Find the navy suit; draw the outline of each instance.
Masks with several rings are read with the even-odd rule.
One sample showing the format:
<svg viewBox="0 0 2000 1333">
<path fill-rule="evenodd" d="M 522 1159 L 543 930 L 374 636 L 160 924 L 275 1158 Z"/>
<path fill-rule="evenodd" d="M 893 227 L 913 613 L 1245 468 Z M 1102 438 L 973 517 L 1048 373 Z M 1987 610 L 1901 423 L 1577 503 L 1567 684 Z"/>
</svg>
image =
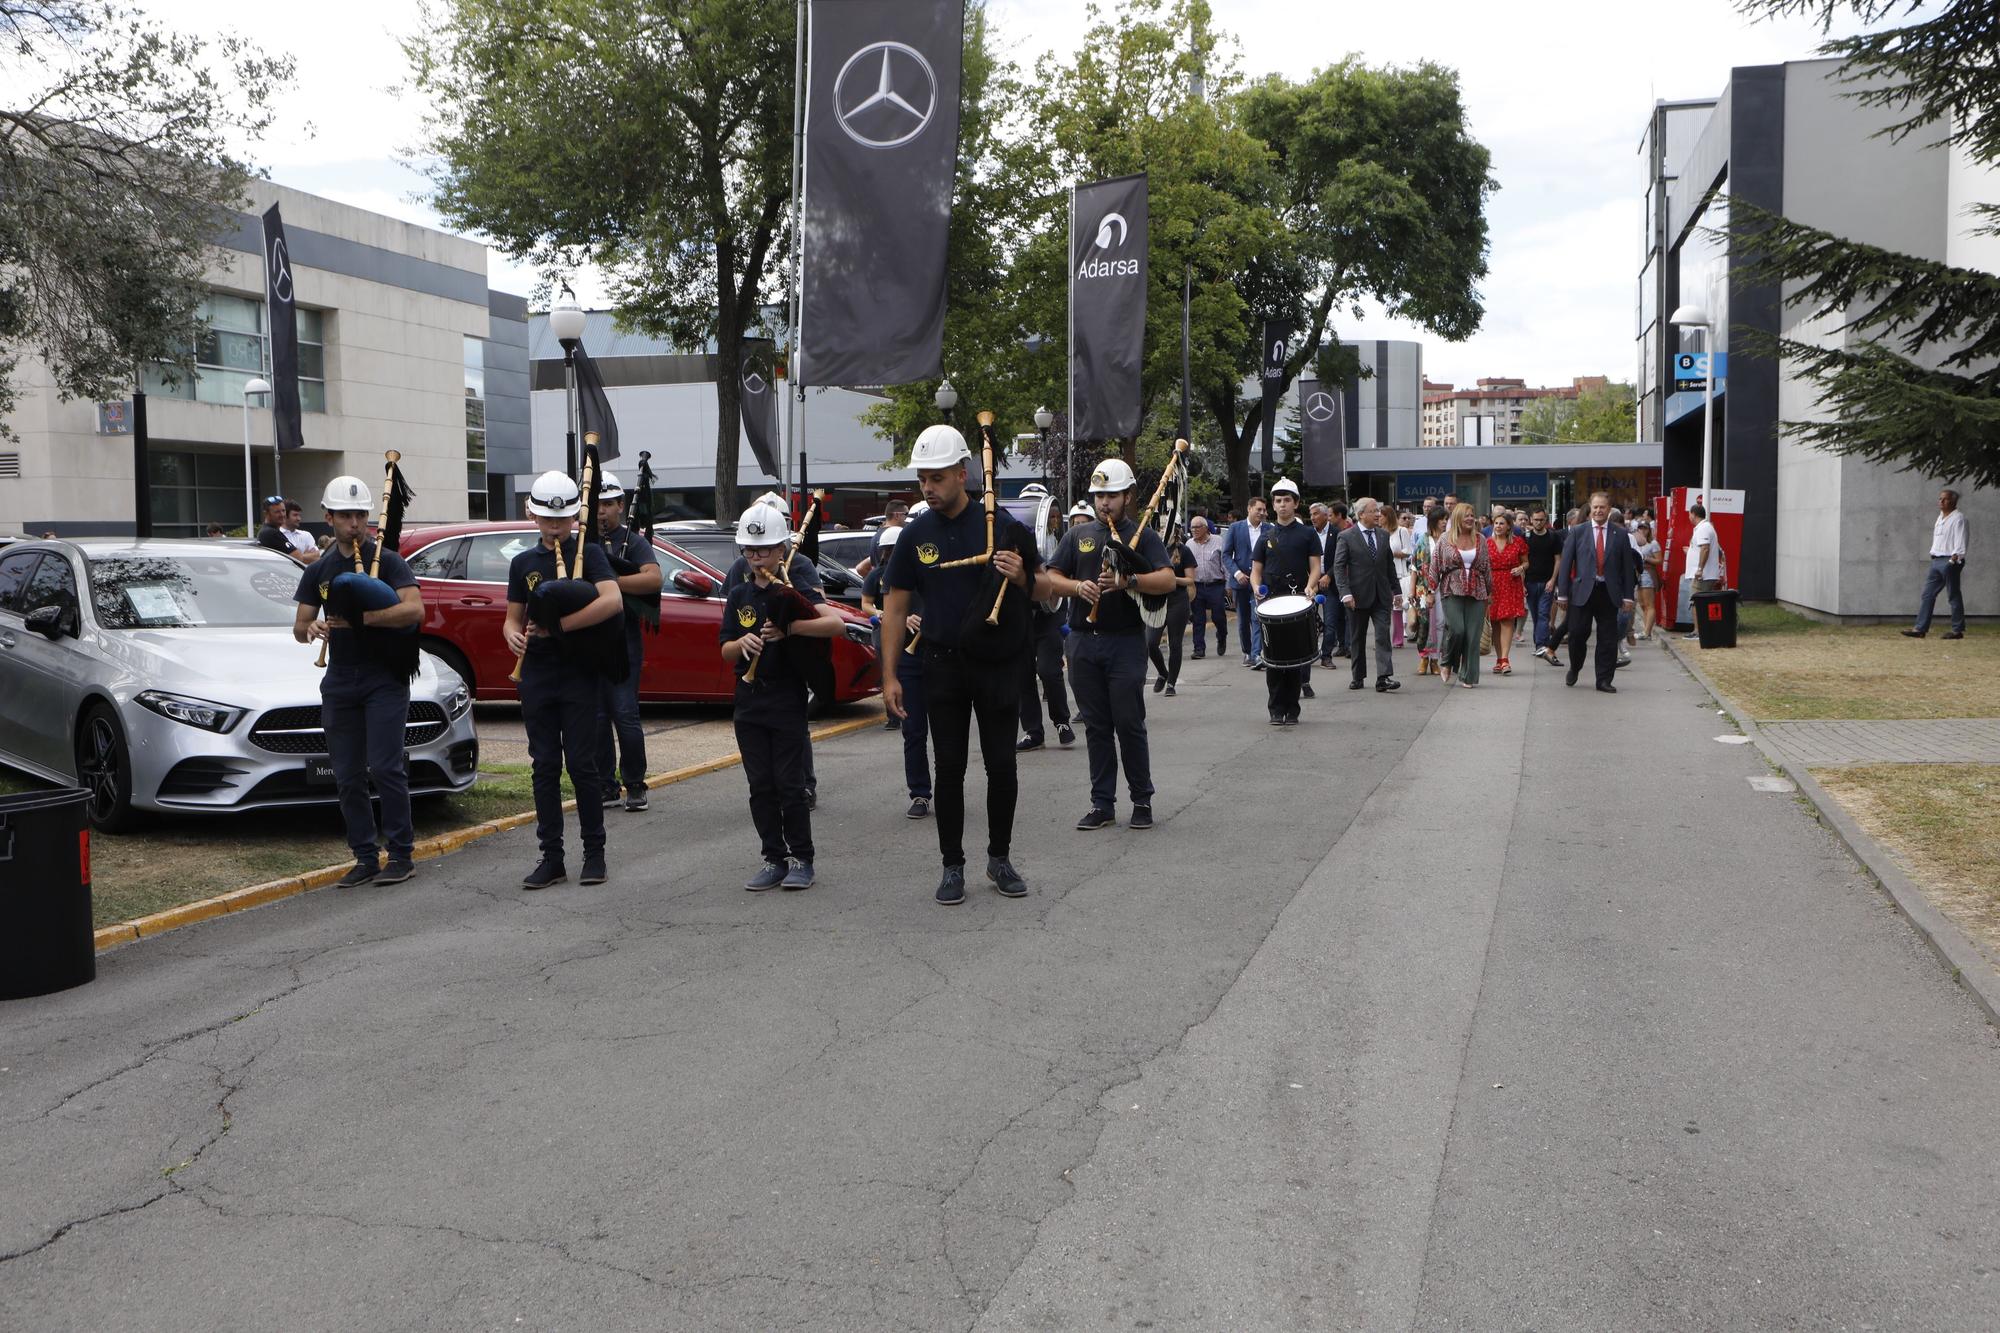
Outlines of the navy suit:
<svg viewBox="0 0 2000 1333">
<path fill-rule="evenodd" d="M 1611 684 L 1618 653 L 1618 616 L 1621 605 L 1635 599 L 1639 561 L 1623 526 L 1604 524 L 1604 556 L 1600 570 L 1597 549 L 1598 525 L 1588 519 L 1569 529 L 1554 574 L 1555 597 L 1570 607 L 1568 626 L 1571 677 L 1581 672 L 1592 631 L 1596 631 L 1595 675 L 1598 685 Z"/>
<path fill-rule="evenodd" d="M 1252 528 L 1247 520 L 1237 520 L 1230 525 L 1225 536 L 1225 557 L 1235 592 L 1239 625 L 1239 641 L 1249 659 L 1254 662 L 1261 658 L 1261 627 L 1255 609 L 1255 588 L 1234 579 L 1237 572 L 1247 577 L 1253 573 L 1253 554 L 1257 541 L 1273 526 L 1267 522 Z"/>
</svg>

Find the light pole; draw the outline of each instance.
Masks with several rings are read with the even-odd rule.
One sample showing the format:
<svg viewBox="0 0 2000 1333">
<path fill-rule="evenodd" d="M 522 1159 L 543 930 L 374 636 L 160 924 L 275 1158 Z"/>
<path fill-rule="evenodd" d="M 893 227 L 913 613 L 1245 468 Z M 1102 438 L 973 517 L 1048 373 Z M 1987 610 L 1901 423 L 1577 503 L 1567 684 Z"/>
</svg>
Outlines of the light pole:
<svg viewBox="0 0 2000 1333">
<path fill-rule="evenodd" d="M 934 396 L 935 405 L 941 413 L 945 424 L 951 424 L 953 412 L 959 401 L 959 395 L 947 377 L 946 377 L 941 383 Z"/>
<path fill-rule="evenodd" d="M 1038 430 L 1041 464 L 1044 483 L 1046 485 L 1049 462 L 1047 454 L 1049 434 L 1055 418 L 1053 412 L 1045 406 L 1039 406 L 1033 415 L 1033 420 Z M 1064 490 L 1068 489 L 1067 478 Z M 1065 511 L 1069 505 L 1066 499 Z"/>
<path fill-rule="evenodd" d="M 253 539 L 257 536 L 254 478 L 252 456 L 251 397 L 271 392 L 271 385 L 261 378 L 253 378 L 245 384 L 243 391 L 243 431 L 246 499 L 246 537 Z M 274 435 L 274 494 L 282 494 L 277 475 L 277 445 Z"/>
<path fill-rule="evenodd" d="M 1685 304 L 1675 310 L 1669 321 L 1676 326 L 1699 328 L 1703 334 L 1703 351 L 1708 363 L 1704 379 L 1703 426 L 1703 450 L 1700 482 L 1703 500 L 1706 504 L 1712 480 L 1713 428 L 1713 400 L 1715 373 L 1714 330 L 1707 310 L 1697 305 Z"/>
<path fill-rule="evenodd" d="M 577 474 L 577 437 L 575 375 L 575 354 L 585 328 L 585 314 L 571 296 L 552 308 L 549 318 L 550 331 L 564 349 L 566 462 L 567 473 L 573 477 Z"/>
</svg>

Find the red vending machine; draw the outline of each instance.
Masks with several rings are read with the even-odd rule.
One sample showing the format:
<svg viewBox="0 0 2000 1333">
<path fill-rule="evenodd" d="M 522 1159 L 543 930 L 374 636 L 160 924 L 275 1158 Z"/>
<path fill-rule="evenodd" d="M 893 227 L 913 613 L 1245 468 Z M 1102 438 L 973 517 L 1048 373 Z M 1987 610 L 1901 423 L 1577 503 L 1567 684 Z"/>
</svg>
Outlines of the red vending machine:
<svg viewBox="0 0 2000 1333">
<path fill-rule="evenodd" d="M 1656 597 L 1659 623 L 1681 629 L 1692 629 L 1688 600 L 1691 594 L 1690 546 L 1696 521 L 1688 512 L 1689 505 L 1702 502 L 1703 492 L 1700 487 L 1676 487 L 1668 497 L 1654 501 L 1662 526 L 1662 575 Z M 1708 492 L 1707 512 L 1722 550 L 1724 587 L 1736 587 L 1743 536 L 1744 491 L 1716 488 Z"/>
</svg>

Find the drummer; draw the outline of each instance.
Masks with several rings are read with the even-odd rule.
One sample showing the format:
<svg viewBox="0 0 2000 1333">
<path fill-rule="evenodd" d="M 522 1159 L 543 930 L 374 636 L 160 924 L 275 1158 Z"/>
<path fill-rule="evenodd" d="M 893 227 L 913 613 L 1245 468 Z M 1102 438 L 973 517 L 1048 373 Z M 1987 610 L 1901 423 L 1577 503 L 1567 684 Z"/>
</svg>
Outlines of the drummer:
<svg viewBox="0 0 2000 1333">
<path fill-rule="evenodd" d="M 1275 522 L 1255 544 L 1252 556 L 1252 585 L 1260 606 L 1270 597 L 1312 596 L 1320 574 L 1320 544 L 1311 526 L 1299 520 L 1299 492 L 1295 483 L 1283 477 L 1271 487 L 1271 504 Z M 1277 666 L 1271 663 L 1274 642 L 1267 626 L 1264 639 L 1269 714 L 1271 726 L 1295 726 L 1299 720 L 1301 696 L 1311 697 L 1305 677 L 1308 665 Z M 1317 636 L 1309 635 L 1302 641 L 1307 661 L 1317 652 Z"/>
</svg>

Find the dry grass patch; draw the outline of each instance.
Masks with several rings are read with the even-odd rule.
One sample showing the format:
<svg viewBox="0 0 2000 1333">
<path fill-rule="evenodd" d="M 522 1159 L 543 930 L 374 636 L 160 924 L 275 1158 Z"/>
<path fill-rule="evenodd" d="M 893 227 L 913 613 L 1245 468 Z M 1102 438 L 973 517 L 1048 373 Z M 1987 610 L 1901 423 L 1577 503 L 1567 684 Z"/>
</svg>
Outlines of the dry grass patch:
<svg viewBox="0 0 2000 1333">
<path fill-rule="evenodd" d="M 1936 628 L 1927 640 L 1904 639 L 1897 626 L 1838 627 L 1822 625 L 1769 605 L 1744 607 L 1737 648 L 1702 651 L 1683 645 L 1719 689 L 1757 721 L 1967 718 L 2000 716 L 2000 696 L 1991 685 L 2000 672 L 2000 630 L 1974 626 L 1963 641 L 1941 641 Z"/>
<path fill-rule="evenodd" d="M 1992 960 L 2000 964 L 2000 765 L 1923 765 L 1882 764 L 1811 770 L 1814 777 L 1870 835 L 1894 854 L 1934 906 L 1966 934 Z"/>
</svg>

